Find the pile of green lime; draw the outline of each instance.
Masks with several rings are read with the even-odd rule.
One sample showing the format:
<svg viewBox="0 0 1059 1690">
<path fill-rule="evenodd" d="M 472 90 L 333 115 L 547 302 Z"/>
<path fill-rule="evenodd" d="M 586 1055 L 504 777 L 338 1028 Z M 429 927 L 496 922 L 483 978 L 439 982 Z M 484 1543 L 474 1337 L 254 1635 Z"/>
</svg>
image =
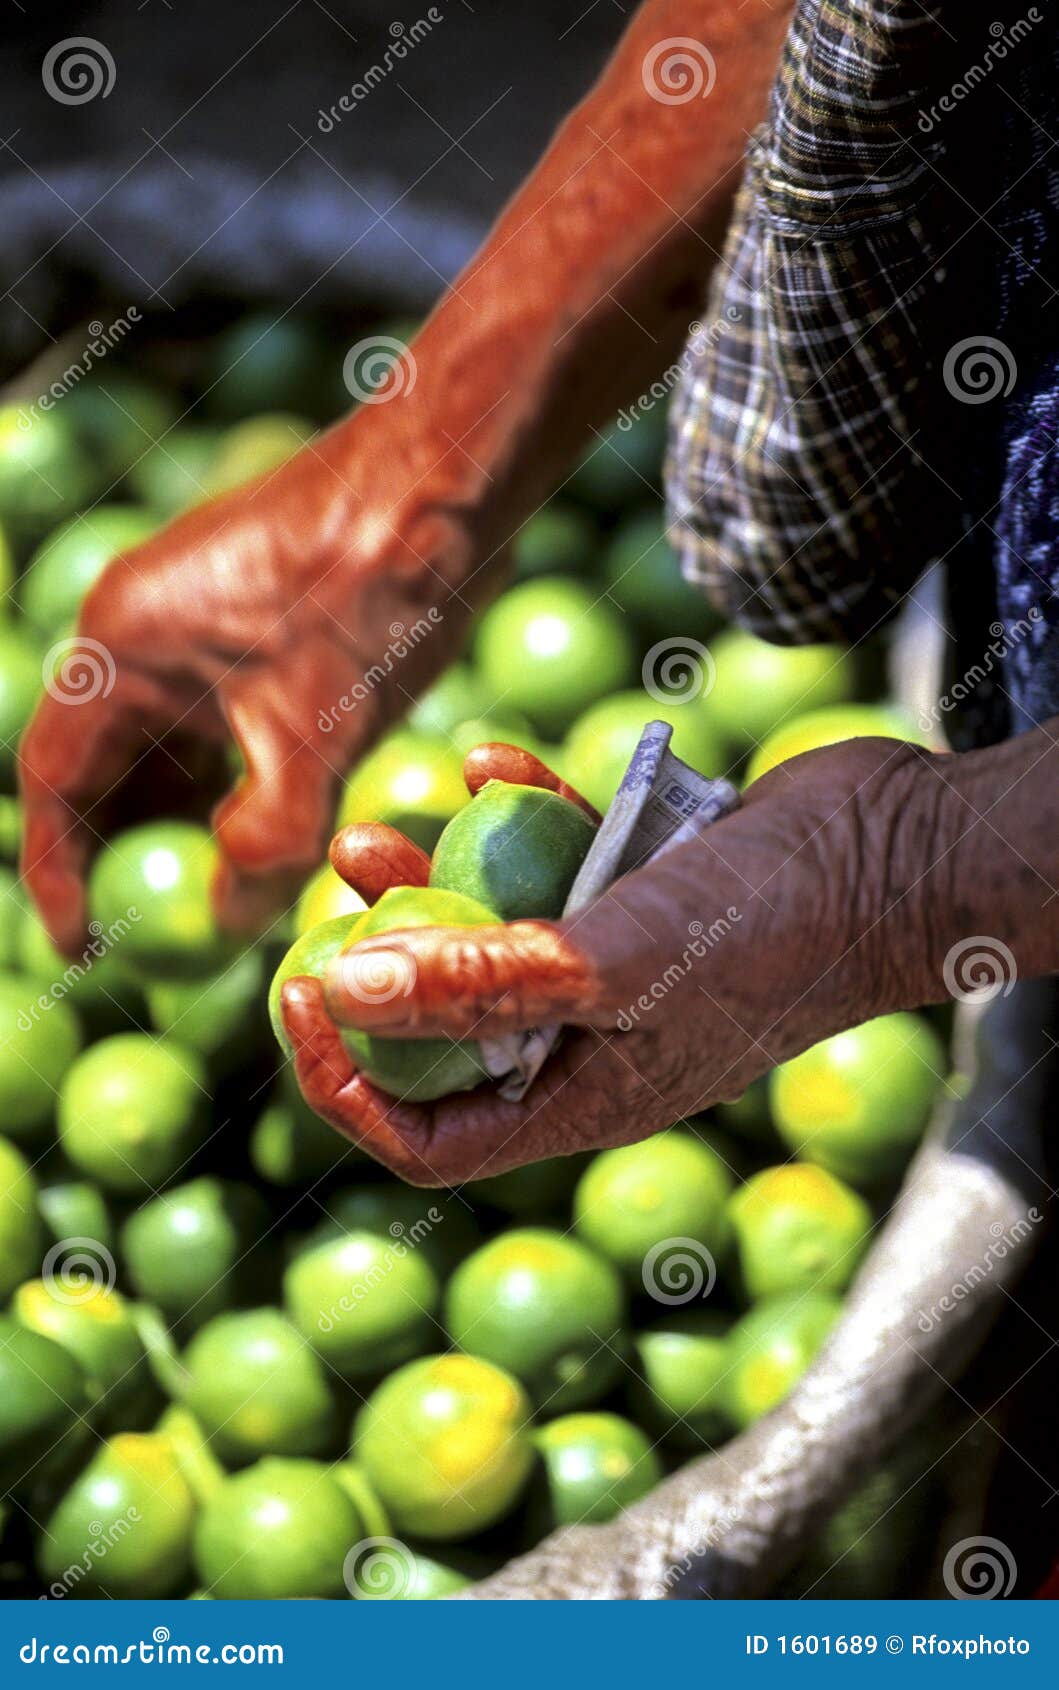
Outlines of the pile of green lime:
<svg viewBox="0 0 1059 1690">
<path fill-rule="evenodd" d="M 82 958 L 60 958 L 19 886 L 15 745 L 45 685 L 45 655 L 71 633 L 83 597 L 113 558 L 148 539 L 177 511 L 277 467 L 345 405 L 330 326 L 299 312 L 239 315 L 208 339 L 118 352 L 47 412 L 0 406 L 0 1500 L 7 1591 L 33 1597 L 422 1599 L 449 1595 L 560 1527 L 615 1518 L 681 1463 L 718 1448 L 784 1399 L 820 1352 L 947 1076 L 942 1025 L 917 1015 L 887 1016 L 803 1052 L 740 1100 L 636 1144 L 477 1178 L 456 1192 L 416 1191 L 389 1177 L 308 1110 L 293 1079 L 277 1000 L 286 978 L 324 975 L 335 955 L 396 930 L 558 917 L 594 834 L 581 808 L 537 787 L 489 783 L 471 801 L 461 770 L 468 749 L 494 739 L 531 750 L 605 810 L 647 721 L 668 722 L 675 752 L 703 772 L 749 779 L 784 757 L 856 732 L 908 733 L 872 681 L 880 666 L 833 646 L 783 650 L 727 628 L 685 582 L 660 500 L 663 407 L 597 433 L 563 488 L 511 535 L 515 582 L 481 616 L 466 649 L 347 778 L 335 821 L 389 822 L 433 854 L 429 886 L 390 890 L 371 909 L 323 862 L 279 923 L 250 947 L 220 932 L 210 905 L 217 847 L 200 821 L 174 815 L 117 830 L 90 868 L 90 941 Z M 388 1039 L 346 1030 L 354 1062 L 394 1096 L 429 1101 L 485 1079 L 475 1041 Z M 879 1594 L 895 1562 L 847 1555 L 844 1594 Z M 358 978 L 366 998 L 403 990 L 400 946 Z M 696 685 L 666 687 L 659 657 L 680 636 Z M 636 1123 L 615 1122 L 613 1142 L 635 1137 Z M 405 339 L 409 324 L 364 324 Z"/>
</svg>

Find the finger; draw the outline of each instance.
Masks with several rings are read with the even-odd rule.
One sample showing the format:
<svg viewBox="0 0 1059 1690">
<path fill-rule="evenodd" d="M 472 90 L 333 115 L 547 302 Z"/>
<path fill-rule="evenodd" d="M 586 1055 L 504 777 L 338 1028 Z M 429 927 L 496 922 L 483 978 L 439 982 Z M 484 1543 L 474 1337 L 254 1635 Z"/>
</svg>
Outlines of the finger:
<svg viewBox="0 0 1059 1690">
<path fill-rule="evenodd" d="M 85 872 L 91 856 L 101 842 L 105 802 L 114 788 L 152 744 L 150 725 L 159 714 L 159 699 L 151 682 L 124 665 L 119 670 L 109 652 L 100 646 L 98 652 L 86 649 L 83 665 L 73 648 L 38 705 L 18 750 L 18 779 L 25 811 L 21 865 L 22 875 L 52 939 L 64 955 L 73 956 L 83 950 L 86 935 Z"/>
<path fill-rule="evenodd" d="M 560 1020 L 592 1025 L 595 1013 L 608 1024 L 603 982 L 583 952 L 556 925 L 532 920 L 491 927 L 406 929 L 368 939 L 332 960 L 325 984 L 327 1005 L 336 1022 L 368 1030 L 416 1036 L 480 1037 Z"/>
<path fill-rule="evenodd" d="M 382 823 L 354 823 L 341 828 L 329 846 L 329 859 L 337 874 L 370 905 L 375 903 L 384 892 L 396 886 L 427 886 L 429 879 L 430 857 L 397 829 Z"/>
<path fill-rule="evenodd" d="M 513 784 L 529 785 L 554 792 L 575 804 L 597 825 L 601 820 L 600 813 L 570 785 L 563 780 L 539 758 L 524 749 L 501 742 L 487 742 L 473 748 L 466 756 L 463 768 L 464 780 L 473 798 L 487 782 L 494 779 Z"/>
<path fill-rule="evenodd" d="M 218 916 L 224 925 L 235 930 L 256 930 L 277 909 L 289 904 L 306 878 L 320 862 L 332 827 L 338 775 L 321 748 L 299 731 L 287 709 L 294 701 L 280 696 L 281 683 L 256 672 L 251 681 L 230 692 L 224 702 L 225 715 L 243 756 L 245 775 L 214 812 L 213 823 L 222 858 L 213 895 Z"/>
<path fill-rule="evenodd" d="M 284 984 L 281 1001 L 283 1022 L 294 1053 L 294 1072 L 301 1092 L 311 1109 L 344 1136 L 412 1184 L 441 1184 L 424 1153 L 429 1139 L 429 1112 L 412 1105 L 401 1104 L 382 1092 L 356 1070 L 337 1028 L 328 1014 L 320 982 L 309 977 L 295 977 Z"/>
</svg>

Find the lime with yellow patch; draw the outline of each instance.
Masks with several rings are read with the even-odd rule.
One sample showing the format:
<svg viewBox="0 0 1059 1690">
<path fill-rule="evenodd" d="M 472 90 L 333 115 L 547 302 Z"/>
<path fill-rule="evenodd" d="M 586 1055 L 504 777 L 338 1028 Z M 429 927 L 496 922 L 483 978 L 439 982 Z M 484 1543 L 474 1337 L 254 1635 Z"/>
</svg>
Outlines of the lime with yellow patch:
<svg viewBox="0 0 1059 1690">
<path fill-rule="evenodd" d="M 295 937 L 300 938 L 320 924 L 345 916 L 352 917 L 361 913 L 368 907 L 364 899 L 338 875 L 328 861 L 314 873 L 300 893 L 295 909 L 294 920 Z"/>
<path fill-rule="evenodd" d="M 208 495 L 213 497 L 231 490 L 280 467 L 314 435 L 315 429 L 312 423 L 294 413 L 270 412 L 247 419 L 228 430 L 222 438 L 204 477 Z"/>
<path fill-rule="evenodd" d="M 862 1197 L 822 1167 L 796 1162 L 761 1170 L 735 1192 L 729 1208 L 741 1281 L 748 1298 L 756 1299 L 787 1291 L 814 1290 L 839 1293 L 848 1286 L 868 1246 L 872 1223 L 871 1210 Z"/>
<path fill-rule="evenodd" d="M 324 1366 L 294 1326 L 278 1309 L 266 1308 L 217 1315 L 194 1336 L 182 1357 L 187 1381 L 183 1399 L 223 1460 L 241 1464 L 266 1454 L 309 1456 L 327 1453 L 335 1440 L 335 1407 Z"/>
<path fill-rule="evenodd" d="M 67 1349 L 42 1335 L 24 1328 L 8 1315 L 0 1314 L 0 1492 L 23 1492 L 62 1475 L 87 1441 L 90 1401 L 82 1367 Z"/>
<path fill-rule="evenodd" d="M 70 1486 L 47 1521 L 38 1543 L 38 1569 L 51 1594 L 144 1599 L 177 1595 L 187 1583 L 196 1501 L 165 1436 L 122 1432 L 104 1444 Z"/>
<path fill-rule="evenodd" d="M 333 1599 L 348 1595 L 343 1574 L 348 1553 L 364 1536 L 364 1527 L 353 1501 L 332 1470 L 317 1461 L 269 1457 L 224 1480 L 204 1505 L 193 1534 L 196 1571 L 207 1593 L 215 1598 L 240 1600 Z"/>
<path fill-rule="evenodd" d="M 130 1306 L 118 1291 L 92 1277 L 77 1278 L 75 1268 L 79 1250 L 95 1274 L 106 1272 L 106 1253 L 78 1239 L 69 1243 L 65 1270 L 60 1264 L 56 1278 L 30 1280 L 19 1287 L 11 1301 L 11 1315 L 22 1327 L 56 1341 L 80 1363 L 92 1402 L 111 1425 L 121 1424 L 123 1415 L 135 1420 L 135 1410 L 147 1401 L 149 1377 L 146 1352 L 135 1324 Z"/>
<path fill-rule="evenodd" d="M 550 1527 L 606 1522 L 650 1491 L 662 1477 L 662 1465 L 644 1431 L 616 1413 L 572 1413 L 552 1420 L 534 1434 L 534 1442 L 543 1459 L 548 1522 Z"/>
<path fill-rule="evenodd" d="M 704 1250 L 703 1267 L 720 1260 L 728 1247 L 730 1228 L 726 1209 L 733 1185 L 732 1176 L 715 1149 L 686 1132 L 671 1130 L 639 1143 L 599 1153 L 582 1175 L 574 1195 L 574 1219 L 579 1236 L 616 1264 L 640 1289 L 651 1278 L 653 1255 L 664 1243 L 691 1244 Z"/>
<path fill-rule="evenodd" d="M 920 1140 L 945 1080 L 947 1065 L 943 1044 L 925 1018 L 906 1011 L 874 1019 L 820 1042 L 775 1070 L 770 1079 L 770 1098 L 775 1125 L 782 1140 L 802 1159 L 817 1164 L 854 1186 L 872 1186 L 897 1176 Z"/>
<path fill-rule="evenodd" d="M 714 667 L 710 704 L 712 717 L 732 747 L 741 751 L 752 750 L 795 718 L 806 721 L 810 712 L 821 711 L 850 699 L 857 683 L 854 657 L 847 647 L 831 644 L 778 646 L 735 627 L 720 634 L 710 647 Z"/>
<path fill-rule="evenodd" d="M 728 1367 L 723 1388 L 726 1412 L 734 1425 L 741 1431 L 782 1402 L 816 1358 L 841 1314 L 840 1299 L 823 1292 L 793 1292 L 764 1299 L 734 1325 L 729 1338 Z"/>
<path fill-rule="evenodd" d="M 208 1102 L 205 1067 L 198 1056 L 176 1041 L 137 1033 L 113 1035 L 89 1047 L 71 1066 L 62 1083 L 58 1103 L 58 1127 L 63 1150 L 70 1163 L 111 1191 L 141 1195 L 156 1190 L 179 1171 L 202 1139 Z"/>
<path fill-rule="evenodd" d="M 73 509 L 87 501 L 97 480 L 90 461 L 64 417 L 54 408 L 44 409 L 12 403 L 0 407 L 0 516 L 17 536 L 32 538 L 64 518 Z"/>
<path fill-rule="evenodd" d="M 219 930 L 210 893 L 219 862 L 219 849 L 209 831 L 190 822 L 164 821 L 147 823 L 118 834 L 99 854 L 89 875 L 89 904 L 93 915 L 118 951 L 123 964 L 146 978 L 200 978 L 216 972 L 232 957 L 237 946 Z"/>
<path fill-rule="evenodd" d="M 272 979 L 268 997 L 268 1011 L 273 1032 L 284 1053 L 289 1057 L 294 1053 L 287 1035 L 282 1014 L 282 990 L 288 979 L 306 976 L 322 980 L 333 958 L 343 949 L 357 916 L 343 914 L 328 918 L 299 936 L 283 957 Z"/>
<path fill-rule="evenodd" d="M 522 1494 L 535 1460 L 529 1429 L 530 1405 L 518 1381 L 504 1370 L 474 1356 L 452 1354 L 418 1359 L 391 1374 L 375 1391 L 355 1419 L 354 1453 L 398 1529 L 430 1540 L 455 1541 L 485 1529 L 511 1512 Z"/>
<path fill-rule="evenodd" d="M 596 834 L 594 826 L 578 806 L 555 793 L 530 786 L 491 780 L 445 828 L 435 849 L 430 870 L 430 886 L 474 898 L 503 921 L 525 918 L 559 918 L 571 887 Z"/>
<path fill-rule="evenodd" d="M 299 1253 L 284 1275 L 284 1302 L 296 1327 L 324 1360 L 345 1378 L 357 1379 L 386 1371 L 429 1349 L 439 1329 L 435 1316 L 441 1294 L 437 1276 L 413 1245 L 396 1236 L 385 1239 L 367 1231 L 353 1231 L 322 1241 Z"/>
<path fill-rule="evenodd" d="M 898 709 L 886 706 L 865 704 L 843 704 L 823 708 L 796 716 L 772 732 L 757 748 L 748 764 L 746 778 L 748 785 L 779 764 L 807 752 L 859 737 L 878 737 L 920 744 L 926 743 L 912 722 Z"/>
<path fill-rule="evenodd" d="M 523 1381 L 537 1402 L 554 1411 L 599 1401 L 619 1373 L 625 1334 L 625 1297 L 619 1275 L 608 1261 L 576 1239 L 547 1228 L 515 1228 L 481 1246 L 457 1269 L 446 1290 L 445 1317 L 452 1339 L 463 1349 L 510 1371 Z"/>
<path fill-rule="evenodd" d="M 390 734 L 358 764 L 346 783 L 339 808 L 338 823 L 380 822 L 393 826 L 426 851 L 431 851 L 447 822 L 469 801 L 462 772 L 463 758 L 447 738 L 404 728 Z"/>
</svg>

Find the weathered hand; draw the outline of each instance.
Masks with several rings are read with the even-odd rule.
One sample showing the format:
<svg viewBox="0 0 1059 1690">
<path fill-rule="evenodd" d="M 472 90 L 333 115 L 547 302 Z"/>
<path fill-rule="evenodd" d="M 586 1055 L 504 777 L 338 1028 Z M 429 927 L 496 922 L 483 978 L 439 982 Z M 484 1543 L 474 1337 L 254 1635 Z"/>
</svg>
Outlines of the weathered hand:
<svg viewBox="0 0 1059 1690">
<path fill-rule="evenodd" d="M 572 922 L 525 921 L 474 930 L 423 929 L 370 939 L 335 965 L 325 988 L 307 978 L 288 982 L 282 1000 L 299 1082 L 313 1109 L 412 1184 L 454 1184 L 547 1157 L 635 1141 L 720 1098 L 735 1098 L 759 1074 L 820 1038 L 872 1016 L 929 997 L 934 970 L 918 873 L 940 760 L 896 741 L 864 739 L 795 759 L 752 786 L 742 809 L 693 843 L 628 876 Z M 520 1104 L 503 1102 L 487 1087 L 424 1107 L 396 1103 L 356 1072 L 339 1034 L 343 1024 L 395 1035 L 471 1037 L 514 1031 L 547 1022 L 566 1023 L 569 1033 Z M 364 894 L 379 895 L 387 844 L 377 830 L 348 829 L 336 839 L 332 860 Z M 367 955 L 384 968 L 388 952 L 413 988 L 388 1002 L 365 1003 L 355 986 Z M 475 753 L 488 764 L 497 747 Z"/>
<path fill-rule="evenodd" d="M 88 664 L 102 670 L 97 683 L 68 697 L 61 687 L 45 695 L 21 747 L 21 778 L 26 807 L 24 874 L 51 931 L 65 950 L 79 946 L 85 923 L 82 878 L 89 855 L 116 820 L 156 741 L 175 735 L 178 756 L 187 742 L 221 747 L 234 735 L 246 772 L 213 816 L 223 861 L 217 903 L 226 922 L 250 928 L 289 898 L 323 853 L 333 820 L 337 781 L 444 663 L 470 612 L 470 597 L 450 590 L 464 573 L 470 549 L 457 508 L 463 492 L 463 472 L 450 456 L 423 454 L 403 395 L 360 413 L 264 479 L 194 510 L 109 567 L 84 606 L 79 628 Z"/>
</svg>

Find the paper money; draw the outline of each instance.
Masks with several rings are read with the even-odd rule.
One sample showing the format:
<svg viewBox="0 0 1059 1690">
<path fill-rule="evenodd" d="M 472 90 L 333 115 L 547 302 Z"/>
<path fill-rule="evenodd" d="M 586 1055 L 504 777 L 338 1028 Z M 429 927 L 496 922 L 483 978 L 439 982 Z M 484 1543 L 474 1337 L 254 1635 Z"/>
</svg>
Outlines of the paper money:
<svg viewBox="0 0 1059 1690">
<path fill-rule="evenodd" d="M 726 779 L 710 779 L 693 770 L 669 750 L 672 727 L 658 720 L 647 724 L 617 792 L 603 820 L 566 901 L 563 916 L 575 915 L 623 876 L 701 833 L 711 824 L 736 810 L 740 802 L 738 790 Z M 500 1095 L 511 1102 L 521 1099 L 561 1037 L 561 1026 L 545 1026 L 531 1031 L 480 1040 L 480 1046 L 488 1073 L 497 1080 Z"/>
</svg>

